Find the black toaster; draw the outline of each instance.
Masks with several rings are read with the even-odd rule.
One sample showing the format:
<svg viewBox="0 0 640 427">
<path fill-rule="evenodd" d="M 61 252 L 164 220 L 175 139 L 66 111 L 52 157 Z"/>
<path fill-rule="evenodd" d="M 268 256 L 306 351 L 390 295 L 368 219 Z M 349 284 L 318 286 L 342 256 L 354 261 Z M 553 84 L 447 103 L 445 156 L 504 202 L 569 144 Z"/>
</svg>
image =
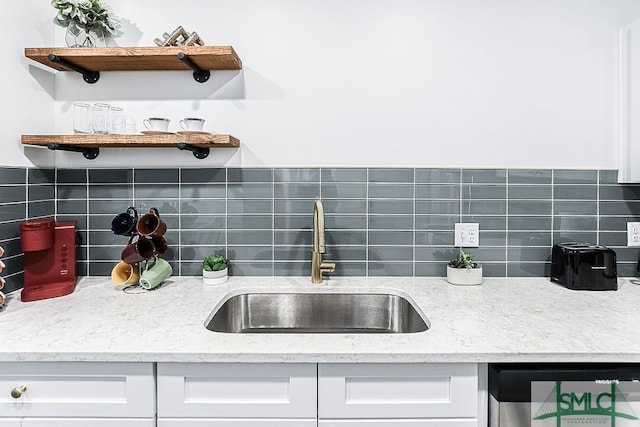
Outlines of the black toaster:
<svg viewBox="0 0 640 427">
<path fill-rule="evenodd" d="M 555 244 L 552 249 L 551 260 L 551 280 L 556 282 L 570 289 L 579 290 L 618 290 L 616 256 L 615 251 L 607 247 L 582 243 L 567 243 Z"/>
</svg>

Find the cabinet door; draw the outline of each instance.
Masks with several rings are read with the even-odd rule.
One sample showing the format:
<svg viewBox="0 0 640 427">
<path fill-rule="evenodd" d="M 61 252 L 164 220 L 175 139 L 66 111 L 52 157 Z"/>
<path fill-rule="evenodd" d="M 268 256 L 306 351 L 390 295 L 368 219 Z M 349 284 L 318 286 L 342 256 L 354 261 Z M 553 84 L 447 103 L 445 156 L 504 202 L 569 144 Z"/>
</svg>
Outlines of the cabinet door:
<svg viewBox="0 0 640 427">
<path fill-rule="evenodd" d="M 320 364 L 318 370 L 319 419 L 394 419 L 417 418 L 478 418 L 478 373 L 477 364 Z"/>
<path fill-rule="evenodd" d="M 18 418 L 8 418 L 4 419 L 0 418 L 0 427 L 21 427 L 21 420 Z"/>
<path fill-rule="evenodd" d="M 638 117 L 640 110 L 640 79 L 638 75 L 640 68 L 640 54 L 637 49 L 640 45 L 640 20 L 637 20 L 620 29 L 620 53 L 619 92 L 620 100 L 618 113 L 619 117 L 618 123 L 619 151 L 619 161 L 618 182 L 623 183 L 640 182 L 640 121 Z"/>
<path fill-rule="evenodd" d="M 157 427 L 317 427 L 316 420 L 276 419 L 192 419 L 187 418 L 181 419 L 165 419 L 159 418 Z"/>
<path fill-rule="evenodd" d="M 476 419 L 419 419 L 415 420 L 366 420 L 362 421 L 354 420 L 320 420 L 317 427 L 377 427 L 375 426 L 384 427 L 478 427 L 479 425 Z"/>
<path fill-rule="evenodd" d="M 56 417 L 153 418 L 155 414 L 155 383 L 152 363 L 36 362 L 2 362 L 0 366 L 0 414 L 7 416 L 26 417 Z M 11 397 L 11 390 L 21 386 L 27 387 L 21 397 L 16 399 Z"/>
<path fill-rule="evenodd" d="M 192 418 L 197 417 L 218 418 L 316 418 L 317 410 L 316 364 L 256 364 L 210 363 L 159 363 L 157 368 L 158 378 L 158 417 L 177 417 Z"/>
<path fill-rule="evenodd" d="M 155 427 L 155 418 L 142 419 L 112 418 L 114 419 L 104 418 L 40 418 L 34 419 L 26 418 L 22 420 L 22 427 Z"/>
</svg>

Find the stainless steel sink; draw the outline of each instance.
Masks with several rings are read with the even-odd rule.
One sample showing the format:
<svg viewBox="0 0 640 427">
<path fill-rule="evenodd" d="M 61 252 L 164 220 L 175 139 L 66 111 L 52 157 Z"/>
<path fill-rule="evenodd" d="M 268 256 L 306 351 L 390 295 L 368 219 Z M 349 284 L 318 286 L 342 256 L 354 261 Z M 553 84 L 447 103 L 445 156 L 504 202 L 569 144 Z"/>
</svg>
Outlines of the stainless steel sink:
<svg viewBox="0 0 640 427">
<path fill-rule="evenodd" d="M 383 293 L 246 293 L 230 297 L 219 305 L 210 315 L 204 325 L 211 331 L 226 333 L 406 333 L 425 332 L 430 326 L 427 319 L 406 299 L 398 295 Z"/>
</svg>

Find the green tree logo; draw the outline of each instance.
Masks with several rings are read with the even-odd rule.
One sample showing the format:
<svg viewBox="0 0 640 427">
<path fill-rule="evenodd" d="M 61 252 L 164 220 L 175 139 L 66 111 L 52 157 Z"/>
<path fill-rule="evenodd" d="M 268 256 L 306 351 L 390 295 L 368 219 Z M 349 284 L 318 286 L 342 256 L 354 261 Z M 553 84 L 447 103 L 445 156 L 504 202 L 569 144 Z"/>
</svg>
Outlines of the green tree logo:
<svg viewBox="0 0 640 427">
<path fill-rule="evenodd" d="M 563 417 L 588 416 L 600 416 L 610 418 L 610 427 L 615 427 L 616 418 L 622 418 L 630 420 L 638 420 L 631 407 L 618 387 L 615 381 L 611 382 L 610 390 L 598 393 L 588 392 L 563 392 L 561 388 L 561 381 L 556 381 L 555 385 L 551 391 L 547 396 L 542 406 L 537 412 L 532 420 L 542 420 L 552 418 L 556 418 L 556 427 L 561 427 L 561 421 Z"/>
</svg>

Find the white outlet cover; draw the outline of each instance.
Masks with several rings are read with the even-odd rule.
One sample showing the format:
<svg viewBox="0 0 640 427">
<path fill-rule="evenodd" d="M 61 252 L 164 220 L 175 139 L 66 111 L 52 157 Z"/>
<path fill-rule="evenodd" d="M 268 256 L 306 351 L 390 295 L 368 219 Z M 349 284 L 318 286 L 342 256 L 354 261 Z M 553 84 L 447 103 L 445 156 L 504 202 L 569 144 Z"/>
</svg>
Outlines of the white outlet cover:
<svg viewBox="0 0 640 427">
<path fill-rule="evenodd" d="M 640 246 L 640 222 L 627 222 L 627 247 L 636 247 Z"/>
<path fill-rule="evenodd" d="M 454 247 L 479 247 L 479 223 L 455 223 L 454 236 Z"/>
</svg>

